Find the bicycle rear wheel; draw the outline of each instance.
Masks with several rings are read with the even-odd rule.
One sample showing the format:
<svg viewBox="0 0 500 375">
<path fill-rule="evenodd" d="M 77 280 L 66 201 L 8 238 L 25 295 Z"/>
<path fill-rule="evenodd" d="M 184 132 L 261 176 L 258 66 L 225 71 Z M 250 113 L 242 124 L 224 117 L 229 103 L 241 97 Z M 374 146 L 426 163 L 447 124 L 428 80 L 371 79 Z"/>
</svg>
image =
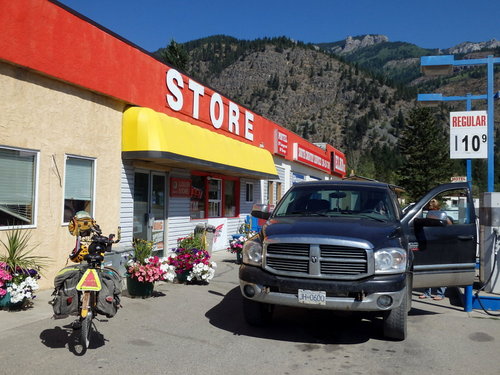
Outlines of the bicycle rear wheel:
<svg viewBox="0 0 500 375">
<path fill-rule="evenodd" d="M 87 316 L 83 319 L 81 323 L 82 323 L 80 334 L 80 344 L 82 347 L 83 354 L 86 351 L 89 345 L 90 341 L 90 337 L 92 326 L 92 310 L 88 311 Z"/>
</svg>

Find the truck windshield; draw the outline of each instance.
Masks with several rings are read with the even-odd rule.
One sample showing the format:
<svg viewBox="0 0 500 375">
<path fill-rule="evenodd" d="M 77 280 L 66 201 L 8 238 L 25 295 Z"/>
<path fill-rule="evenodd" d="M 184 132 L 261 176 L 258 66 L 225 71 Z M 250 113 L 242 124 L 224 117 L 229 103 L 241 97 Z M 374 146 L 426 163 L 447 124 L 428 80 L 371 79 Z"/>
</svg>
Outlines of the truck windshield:
<svg viewBox="0 0 500 375">
<path fill-rule="evenodd" d="M 274 212 L 274 216 L 340 216 L 344 215 L 355 216 L 362 218 L 371 218 L 375 220 L 396 220 L 396 210 L 392 202 L 391 197 L 385 189 L 372 188 L 352 186 L 347 187 L 311 185 L 307 186 L 294 187 L 287 193 Z"/>
</svg>

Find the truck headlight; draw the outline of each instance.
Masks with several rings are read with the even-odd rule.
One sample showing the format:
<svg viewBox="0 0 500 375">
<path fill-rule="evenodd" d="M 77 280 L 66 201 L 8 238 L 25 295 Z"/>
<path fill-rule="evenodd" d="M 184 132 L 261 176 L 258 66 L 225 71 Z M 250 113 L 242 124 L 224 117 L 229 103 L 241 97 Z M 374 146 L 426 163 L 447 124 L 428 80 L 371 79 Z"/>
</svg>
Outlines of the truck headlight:
<svg viewBox="0 0 500 375">
<path fill-rule="evenodd" d="M 374 252 L 375 264 L 375 274 L 383 274 L 400 273 L 405 272 L 406 269 L 407 255 L 403 248 L 384 248 Z"/>
<path fill-rule="evenodd" d="M 262 266 L 262 246 L 259 242 L 250 240 L 245 242 L 242 249 L 243 261 L 244 263 L 258 266 Z"/>
</svg>

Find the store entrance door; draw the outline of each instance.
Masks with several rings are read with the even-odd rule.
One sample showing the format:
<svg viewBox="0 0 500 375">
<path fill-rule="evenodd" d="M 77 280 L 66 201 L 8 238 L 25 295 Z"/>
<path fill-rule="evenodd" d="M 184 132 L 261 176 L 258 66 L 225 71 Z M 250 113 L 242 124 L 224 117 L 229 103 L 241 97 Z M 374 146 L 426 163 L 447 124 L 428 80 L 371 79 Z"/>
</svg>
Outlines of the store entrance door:
<svg viewBox="0 0 500 375">
<path fill-rule="evenodd" d="M 136 171 L 134 181 L 134 238 L 142 239 L 153 242 L 155 255 L 163 256 L 164 247 L 165 226 L 166 210 L 166 174 L 160 172 L 146 171 Z"/>
</svg>

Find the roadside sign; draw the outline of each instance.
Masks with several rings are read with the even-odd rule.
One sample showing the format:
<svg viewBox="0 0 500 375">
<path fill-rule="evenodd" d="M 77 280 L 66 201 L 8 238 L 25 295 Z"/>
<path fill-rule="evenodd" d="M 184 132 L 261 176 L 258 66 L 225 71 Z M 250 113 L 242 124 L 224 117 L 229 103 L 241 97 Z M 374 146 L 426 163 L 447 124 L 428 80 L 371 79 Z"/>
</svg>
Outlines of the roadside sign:
<svg viewBox="0 0 500 375">
<path fill-rule="evenodd" d="M 450 159 L 487 159 L 488 144 L 487 123 L 487 111 L 469 111 L 465 112 L 450 112 Z"/>
</svg>

